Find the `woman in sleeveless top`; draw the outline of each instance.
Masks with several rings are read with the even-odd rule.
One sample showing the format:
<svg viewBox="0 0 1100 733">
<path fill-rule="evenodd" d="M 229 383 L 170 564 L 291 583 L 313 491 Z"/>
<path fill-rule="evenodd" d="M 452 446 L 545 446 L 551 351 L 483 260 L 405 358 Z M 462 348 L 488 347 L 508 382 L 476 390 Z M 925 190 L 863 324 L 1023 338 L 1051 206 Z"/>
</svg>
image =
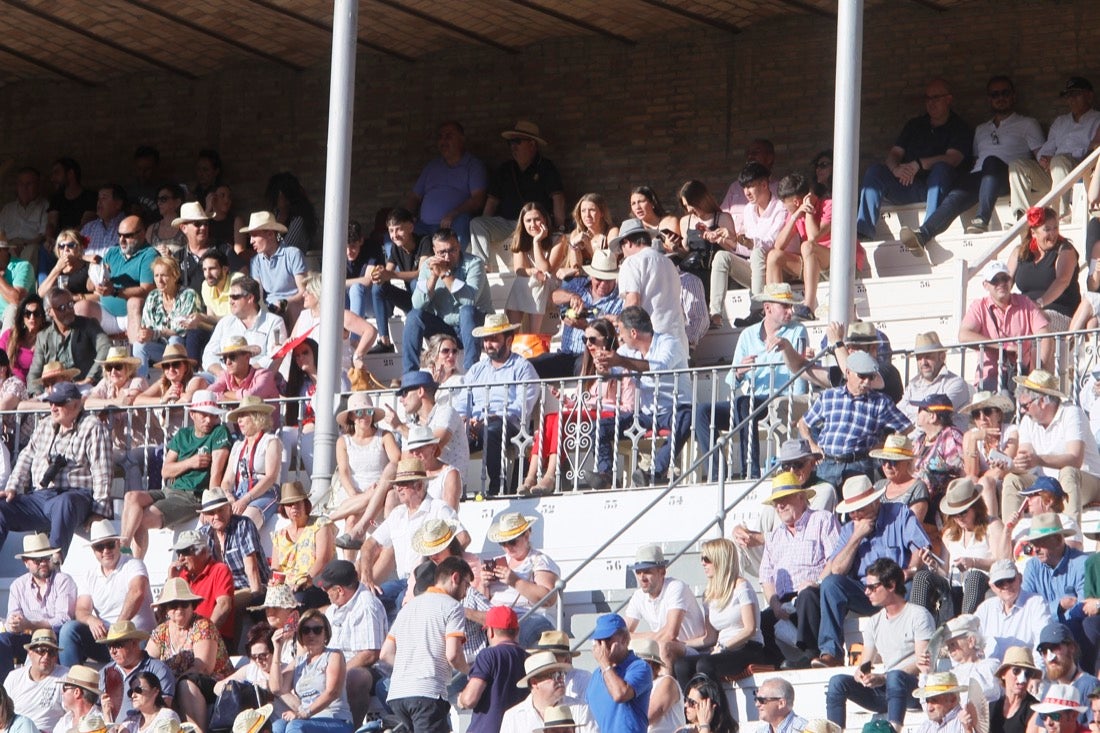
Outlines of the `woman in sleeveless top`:
<svg viewBox="0 0 1100 733">
<path fill-rule="evenodd" d="M 1017 428 L 1008 418 L 1014 407 L 1013 402 L 1005 396 L 987 391 L 977 392 L 969 404 L 961 409 L 964 414 L 969 413 L 973 426 L 963 435 L 963 474 L 982 486 L 982 497 L 990 514 L 997 517 L 1000 513 L 999 499 L 1002 479 L 1011 468 L 1011 462 L 1017 453 L 1019 441 Z"/>
<path fill-rule="evenodd" d="M 877 460 L 885 477 L 874 484 L 876 490 L 887 488 L 881 501 L 906 504 L 922 523 L 928 513 L 930 500 L 928 489 L 924 482 L 912 473 L 914 459 L 916 455 L 911 441 L 905 435 L 890 435 L 886 440 L 882 449 L 870 451 L 870 457 Z"/>
<path fill-rule="evenodd" d="M 463 478 L 456 467 L 444 463 L 439 459 L 440 453 L 439 441 L 429 426 L 414 425 L 409 428 L 403 447 L 408 454 L 421 459 L 428 477 L 427 488 L 427 495 L 448 505 L 457 512 L 463 491 Z M 391 492 L 391 498 L 386 502 L 393 501 L 395 507 L 397 502 L 395 492 Z M 392 507 L 387 506 L 387 513 Z"/>
<path fill-rule="evenodd" d="M 658 642 L 652 639 L 635 639 L 630 642 L 629 649 L 649 665 L 653 679 L 649 702 L 648 715 L 649 725 L 646 733 L 673 733 L 686 724 L 684 697 L 679 684 L 661 660 Z"/>
<path fill-rule="evenodd" d="M 1047 318 L 1051 332 L 1065 331 L 1068 327 L 1070 320 L 1081 301 L 1078 273 L 1080 268 L 1077 251 L 1071 243 L 1060 235 L 1058 216 L 1053 208 L 1031 207 L 1027 213 L 1030 235 L 1027 242 L 1012 252 L 1008 262 L 1008 269 L 1018 290 L 1033 300 Z"/>
<path fill-rule="evenodd" d="M 385 492 L 380 490 L 380 479 L 387 466 L 397 463 L 401 454 L 393 434 L 378 429 L 378 422 L 386 416 L 384 410 L 375 407 L 367 393 L 358 392 L 349 396 L 347 408 L 337 414 L 337 422 L 346 432 L 337 439 L 337 471 L 340 486 L 328 504 L 336 509 L 328 514 L 333 523 L 345 518 L 345 532 L 337 540 L 337 546 L 345 549 L 356 547 L 355 542 L 360 542 L 370 522 L 376 518 L 383 504 Z"/>
<path fill-rule="evenodd" d="M 54 247 L 54 253 L 57 258 L 56 263 L 39 286 L 37 292 L 44 300 L 55 286 L 69 291 L 76 300 L 84 300 L 93 289 L 89 279 L 89 263 L 82 258 L 89 240 L 76 229 L 68 229 L 58 233 Z"/>
<path fill-rule="evenodd" d="M 679 220 L 665 209 L 653 189 L 648 186 L 639 186 L 632 189 L 629 200 L 629 208 L 633 217 L 639 219 L 650 233 L 654 242 L 661 241 L 665 252 L 669 254 L 682 245 L 682 241 Z"/>
<path fill-rule="evenodd" d="M 166 184 L 159 189 L 157 197 L 157 206 L 161 219 L 157 222 L 150 225 L 147 230 L 146 237 L 148 243 L 156 249 L 161 256 L 173 256 L 187 245 L 186 235 L 181 231 L 176 220 L 179 216 L 184 196 L 182 189 L 176 184 Z"/>
<path fill-rule="evenodd" d="M 560 237 L 551 233 L 549 215 L 541 204 L 531 201 L 521 209 L 510 247 L 512 254 L 512 267 L 515 275 L 504 310 L 511 322 L 522 323 L 524 314 L 528 316 L 528 332 L 540 333 L 550 294 L 557 282 L 554 273 L 565 258 L 566 247 L 558 246 Z"/>
<path fill-rule="evenodd" d="M 257 397 L 247 396 L 241 402 L 240 406 L 226 415 L 226 422 L 235 422 L 243 437 L 233 445 L 221 487 L 232 500 L 233 513 L 249 517 L 259 529 L 275 513 L 277 504 L 277 489 L 281 473 L 282 443 L 272 432 L 271 412 L 275 409 Z"/>
<path fill-rule="evenodd" d="M 275 631 L 273 636 L 274 656 L 270 669 L 269 688 L 277 697 L 290 692 L 291 711 L 285 712 L 282 719 L 274 722 L 273 729 L 276 733 L 284 733 L 293 722 L 296 733 L 350 733 L 353 729 L 351 712 L 346 692 L 346 665 L 341 651 L 327 648 L 332 636 L 331 625 L 323 613 L 313 608 L 303 613 L 294 636 L 284 627 Z M 304 651 L 296 657 L 293 664 L 285 667 L 277 661 L 286 645 L 294 643 L 295 639 Z"/>
<path fill-rule="evenodd" d="M 558 279 L 564 280 L 582 274 L 582 267 L 591 263 L 592 256 L 597 249 L 607 248 L 610 241 L 618 234 L 619 228 L 612 225 L 612 217 L 605 199 L 598 193 L 587 193 L 579 199 L 572 212 L 575 227 L 567 242 L 560 245 L 564 254 L 564 263 L 557 272 Z"/>
<path fill-rule="evenodd" d="M 314 583 L 328 562 L 334 558 L 333 532 L 331 523 L 325 517 L 311 517 L 312 505 L 301 483 L 295 481 L 282 484 L 280 491 L 279 514 L 289 520 L 287 524 L 273 534 L 271 566 L 273 572 L 282 573 L 286 584 L 293 590 L 296 601 L 302 606 L 312 609 L 330 604 L 326 593 Z"/>
</svg>

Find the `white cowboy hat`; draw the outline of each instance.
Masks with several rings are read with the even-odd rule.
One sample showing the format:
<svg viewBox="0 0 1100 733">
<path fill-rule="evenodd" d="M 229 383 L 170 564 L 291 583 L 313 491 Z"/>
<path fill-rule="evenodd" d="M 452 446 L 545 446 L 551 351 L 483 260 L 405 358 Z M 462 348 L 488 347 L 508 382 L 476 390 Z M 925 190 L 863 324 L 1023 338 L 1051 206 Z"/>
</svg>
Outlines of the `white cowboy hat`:
<svg viewBox="0 0 1100 733">
<path fill-rule="evenodd" d="M 207 221 L 212 218 L 206 213 L 198 202 L 187 202 L 182 205 L 180 211 L 180 215 L 176 218 L 172 220 L 171 225 L 177 227 L 184 223 L 189 223 L 197 221 Z"/>
<path fill-rule="evenodd" d="M 287 233 L 287 227 L 276 220 L 275 216 L 271 212 L 265 211 L 252 212 L 247 226 L 239 230 L 240 233 L 250 233 L 258 231 L 273 231 L 281 233 Z"/>
</svg>

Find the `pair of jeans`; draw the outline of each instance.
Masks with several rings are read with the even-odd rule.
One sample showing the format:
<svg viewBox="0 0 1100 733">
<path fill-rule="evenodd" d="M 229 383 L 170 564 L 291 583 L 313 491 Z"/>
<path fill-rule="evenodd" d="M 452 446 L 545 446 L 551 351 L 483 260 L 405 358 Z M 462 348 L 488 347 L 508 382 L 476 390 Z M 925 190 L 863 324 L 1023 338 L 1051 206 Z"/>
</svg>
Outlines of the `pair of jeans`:
<svg viewBox="0 0 1100 733">
<path fill-rule="evenodd" d="M 861 188 L 857 224 L 857 234 L 867 239 L 873 239 L 883 203 L 908 204 L 926 201 L 925 217 L 931 216 L 941 204 L 953 185 L 957 169 L 945 162 L 934 164 L 926 176 L 917 178 L 908 186 L 903 185 L 885 164 L 879 163 L 870 166 L 865 174 Z"/>
<path fill-rule="evenodd" d="M 983 162 L 982 169 L 962 176 L 935 211 L 927 215 L 919 231 L 927 239 L 933 238 L 947 229 L 955 218 L 961 215 L 977 203 L 979 207 L 976 217 L 988 225 L 993 213 L 997 198 L 1009 194 L 1008 166 L 1005 162 L 995 156 L 988 156 Z"/>
<path fill-rule="evenodd" d="M 692 412 L 690 405 L 678 405 L 675 414 L 658 416 L 655 424 L 652 415 L 644 413 L 601 418 L 599 422 L 597 468 L 600 473 L 610 473 L 612 466 L 612 455 L 617 438 L 622 438 L 625 431 L 633 427 L 635 416 L 641 429 L 657 432 L 662 429 L 672 429 L 672 441 L 667 440 L 658 447 L 654 455 L 652 473 L 666 478 L 673 455 L 678 456 L 690 433 Z M 644 451 L 650 439 L 645 436 L 638 441 L 639 452 Z"/>
<path fill-rule="evenodd" d="M 304 720 L 298 719 L 288 722 L 278 717 L 272 724 L 272 733 L 352 733 L 356 727 L 350 722 L 330 717 L 311 717 Z"/>
<path fill-rule="evenodd" d="M 419 308 L 411 309 L 406 317 L 404 334 L 402 342 L 402 356 L 404 373 L 418 370 L 420 366 L 420 354 L 424 340 L 433 335 L 443 333 L 450 335 L 458 340 L 463 350 L 464 371 L 468 371 L 480 358 L 480 340 L 473 336 L 473 330 L 483 324 L 485 315 L 472 305 L 466 305 L 459 308 L 459 324 L 457 329 L 448 324 L 439 316 Z"/>
<path fill-rule="evenodd" d="M 68 667 L 78 664 L 84 664 L 85 660 L 90 658 L 98 662 L 106 663 L 111 661 L 108 648 L 105 644 L 97 643 L 88 625 L 75 620 L 70 620 L 63 625 L 58 635 L 58 643 L 61 648 L 59 655 L 59 661 L 61 665 Z"/>
<path fill-rule="evenodd" d="M 410 291 L 396 286 L 388 282 L 366 286 L 368 291 L 379 335 L 383 339 L 389 339 L 389 331 L 388 320 L 392 315 L 395 307 L 399 308 L 406 313 L 412 312 L 412 295 Z M 416 286 L 414 281 L 411 285 Z"/>
<path fill-rule="evenodd" d="M 876 713 L 886 713 L 888 721 L 899 727 L 903 723 L 907 709 L 919 709 L 919 702 L 911 695 L 918 686 L 918 677 L 899 670 L 887 672 L 884 686 L 869 688 L 857 682 L 852 675 L 838 674 L 831 678 L 826 692 L 827 720 L 839 725 L 842 729 L 846 727 L 846 704 L 849 700 L 866 709 Z"/>
<path fill-rule="evenodd" d="M 875 480 L 873 460 L 867 457 L 856 460 L 840 462 L 829 458 L 825 458 L 821 460 L 815 470 L 819 478 L 835 487 L 839 495 L 842 490 L 844 482 L 847 478 L 858 475 L 865 475 L 873 481 Z"/>
<path fill-rule="evenodd" d="M 487 497 L 514 493 L 516 486 L 516 471 L 514 466 L 509 467 L 508 476 L 503 476 L 506 463 L 506 440 L 509 441 L 519 433 L 519 425 L 506 421 L 500 416 L 482 416 L 481 429 L 472 434 L 469 439 L 469 448 L 471 452 L 482 450 L 483 476 L 487 478 L 487 485 L 481 487 L 481 493 Z"/>
<path fill-rule="evenodd" d="M 818 648 L 821 654 L 829 654 L 839 659 L 843 652 L 844 632 L 843 628 L 848 611 L 861 616 L 871 615 L 876 610 L 866 596 L 863 584 L 849 576 L 833 574 L 826 577 L 820 584 L 820 591 L 816 598 L 820 609 L 813 608 L 812 596 L 807 596 L 811 613 L 820 613 L 820 625 L 818 631 Z"/>
<path fill-rule="evenodd" d="M 0 546 L 4 545 L 10 531 L 29 532 L 48 532 L 51 546 L 62 550 L 62 556 L 66 555 L 75 530 L 85 523 L 92 510 L 92 494 L 89 489 L 75 488 L 64 490 L 39 488 L 28 493 L 15 495 L 10 502 L 0 501 Z"/>
</svg>

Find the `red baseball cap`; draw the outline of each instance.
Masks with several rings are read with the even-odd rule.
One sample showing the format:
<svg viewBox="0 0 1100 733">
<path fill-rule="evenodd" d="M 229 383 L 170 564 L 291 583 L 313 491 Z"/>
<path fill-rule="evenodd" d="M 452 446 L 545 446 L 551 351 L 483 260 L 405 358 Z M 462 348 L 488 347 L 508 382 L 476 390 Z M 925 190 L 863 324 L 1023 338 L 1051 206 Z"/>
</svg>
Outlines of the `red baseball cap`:
<svg viewBox="0 0 1100 733">
<path fill-rule="evenodd" d="M 484 628 L 490 628 L 512 630 L 518 629 L 518 619 L 516 614 L 512 608 L 507 606 L 494 606 L 487 613 Z"/>
</svg>

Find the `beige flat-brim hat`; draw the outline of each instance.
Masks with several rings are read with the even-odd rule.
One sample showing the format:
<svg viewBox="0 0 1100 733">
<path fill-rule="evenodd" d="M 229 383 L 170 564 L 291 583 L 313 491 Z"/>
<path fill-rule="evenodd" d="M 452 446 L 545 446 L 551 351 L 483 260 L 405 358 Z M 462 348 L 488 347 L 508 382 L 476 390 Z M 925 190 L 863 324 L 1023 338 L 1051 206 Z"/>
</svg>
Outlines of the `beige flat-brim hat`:
<svg viewBox="0 0 1100 733">
<path fill-rule="evenodd" d="M 272 231 L 280 233 L 287 233 L 287 227 L 276 220 L 275 216 L 271 212 L 265 211 L 252 212 L 247 226 L 239 230 L 240 233 L 250 233 L 258 231 Z"/>
<path fill-rule="evenodd" d="M 206 213 L 198 202 L 187 202 L 182 205 L 180 211 L 180 216 L 172 220 L 171 225 L 177 227 L 184 223 L 189 223 L 197 221 L 207 221 L 212 218 Z"/>
</svg>

